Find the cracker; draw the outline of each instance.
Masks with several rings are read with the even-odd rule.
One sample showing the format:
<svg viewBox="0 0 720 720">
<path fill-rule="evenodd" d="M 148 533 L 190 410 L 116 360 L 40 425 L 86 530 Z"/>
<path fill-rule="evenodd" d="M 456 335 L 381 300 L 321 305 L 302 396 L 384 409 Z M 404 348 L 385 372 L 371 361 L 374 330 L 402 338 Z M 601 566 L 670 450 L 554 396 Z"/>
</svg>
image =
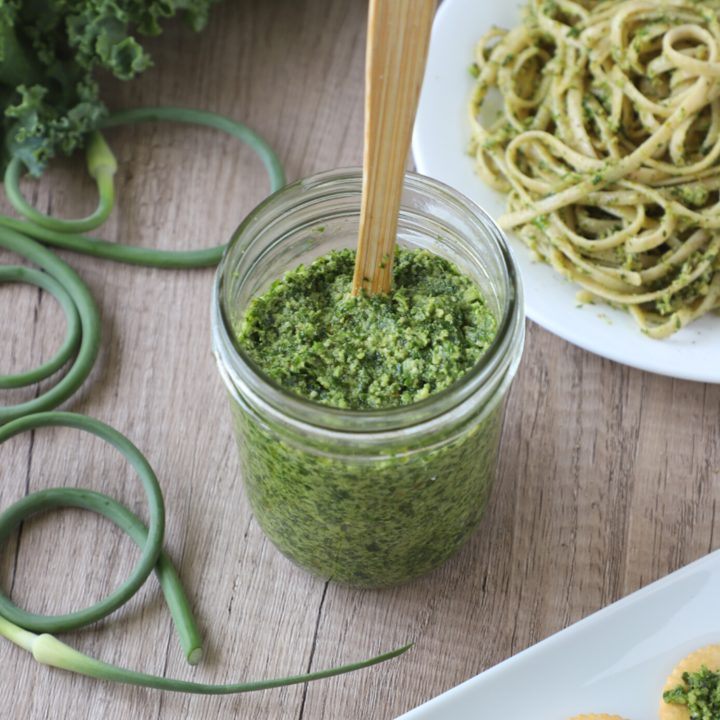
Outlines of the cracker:
<svg viewBox="0 0 720 720">
<path fill-rule="evenodd" d="M 704 663 L 710 671 L 720 671 L 720 643 L 700 649 L 683 659 L 675 668 L 667 680 L 662 693 L 673 689 L 683 683 L 682 676 L 684 672 L 698 672 Z M 690 715 L 688 708 L 684 705 L 665 702 L 661 695 L 660 704 L 660 720 L 689 720 Z"/>
</svg>

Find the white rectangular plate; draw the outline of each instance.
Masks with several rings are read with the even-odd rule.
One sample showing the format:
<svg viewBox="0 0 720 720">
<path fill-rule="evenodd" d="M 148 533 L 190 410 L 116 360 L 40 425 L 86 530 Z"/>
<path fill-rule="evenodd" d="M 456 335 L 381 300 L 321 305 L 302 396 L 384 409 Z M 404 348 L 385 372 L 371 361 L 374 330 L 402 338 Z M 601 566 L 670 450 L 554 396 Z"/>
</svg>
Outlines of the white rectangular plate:
<svg viewBox="0 0 720 720">
<path fill-rule="evenodd" d="M 697 649 L 720 642 L 720 554 L 718 550 L 582 620 L 402 716 L 402 720 L 565 720 L 579 714 L 598 713 L 616 714 L 628 720 L 657 719 L 663 686 L 675 666 L 686 656 Z"/>
</svg>

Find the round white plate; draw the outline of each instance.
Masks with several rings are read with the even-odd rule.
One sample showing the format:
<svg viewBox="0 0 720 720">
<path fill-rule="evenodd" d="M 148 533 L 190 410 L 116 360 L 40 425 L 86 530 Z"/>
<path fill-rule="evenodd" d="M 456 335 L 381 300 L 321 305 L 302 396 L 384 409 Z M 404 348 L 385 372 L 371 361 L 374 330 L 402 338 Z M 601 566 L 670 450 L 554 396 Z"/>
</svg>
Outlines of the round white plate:
<svg viewBox="0 0 720 720">
<path fill-rule="evenodd" d="M 412 149 L 418 172 L 444 182 L 469 197 L 497 219 L 505 210 L 505 197 L 488 187 L 474 171 L 474 161 L 467 153 L 470 132 L 467 105 L 473 83 L 469 69 L 474 57 L 474 48 L 479 38 L 493 25 L 509 29 L 520 22 L 520 4 L 515 0 L 443 0 L 434 23 L 427 67 L 414 131 Z M 525 246 L 509 232 L 511 244 L 519 261 L 524 285 L 527 316 L 548 330 L 570 342 L 598 355 L 640 369 L 682 379 L 720 383 L 720 316 L 713 314 L 704 317 L 665 340 L 651 340 L 642 333 L 630 315 L 601 304 L 580 305 L 574 298 L 579 288 L 566 280 L 545 264 L 534 262 Z"/>
</svg>

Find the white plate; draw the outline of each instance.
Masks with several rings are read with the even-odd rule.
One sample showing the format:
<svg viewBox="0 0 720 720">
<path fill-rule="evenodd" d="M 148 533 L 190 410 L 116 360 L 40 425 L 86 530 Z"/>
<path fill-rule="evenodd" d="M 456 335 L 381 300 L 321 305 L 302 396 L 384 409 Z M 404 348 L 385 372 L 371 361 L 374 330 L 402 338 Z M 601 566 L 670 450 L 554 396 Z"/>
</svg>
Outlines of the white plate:
<svg viewBox="0 0 720 720">
<path fill-rule="evenodd" d="M 605 608 L 402 716 L 401 720 L 562 720 L 581 714 L 596 713 L 616 714 L 631 720 L 657 719 L 663 685 L 679 661 L 697 649 L 720 642 L 720 616 L 717 599 L 720 595 L 720 550 L 709 555 Z"/>
<path fill-rule="evenodd" d="M 479 38 L 493 25 L 510 28 L 519 23 L 521 4 L 514 0 L 443 0 L 434 24 L 426 73 L 413 138 L 413 155 L 418 172 L 444 182 L 469 197 L 496 218 L 505 211 L 505 197 L 488 188 L 474 171 L 474 162 L 466 150 L 470 135 L 467 105 L 473 83 L 469 69 L 474 57 L 474 48 Z M 602 305 L 580 305 L 574 298 L 578 289 L 544 264 L 532 262 L 530 253 L 520 241 L 511 237 L 511 243 L 518 258 L 524 283 L 527 316 L 547 329 L 570 342 L 599 355 L 637 368 L 673 377 L 720 384 L 720 317 L 715 314 L 705 317 L 665 340 L 651 340 L 640 332 L 634 320 L 627 314 Z"/>
</svg>

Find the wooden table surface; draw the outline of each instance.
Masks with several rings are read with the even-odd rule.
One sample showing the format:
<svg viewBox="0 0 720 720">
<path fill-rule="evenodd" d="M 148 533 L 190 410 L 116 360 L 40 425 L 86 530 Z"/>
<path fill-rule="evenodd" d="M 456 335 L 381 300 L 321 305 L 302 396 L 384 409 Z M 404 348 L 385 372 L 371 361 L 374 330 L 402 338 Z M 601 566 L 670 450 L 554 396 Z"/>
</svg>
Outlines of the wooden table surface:
<svg viewBox="0 0 720 720">
<path fill-rule="evenodd" d="M 289 564 L 262 535 L 244 498 L 227 399 L 210 350 L 209 308 L 214 268 L 183 271 L 141 268 L 58 251 L 86 281 L 99 306 L 103 333 L 99 359 L 82 388 L 61 407 L 100 419 L 129 437 L 144 453 L 159 477 L 167 506 L 166 548 L 177 566 L 205 642 L 205 660 L 194 669 L 185 663 L 157 582 L 153 576 L 131 602 L 104 621 L 61 638 L 94 657 L 146 673 L 218 683 L 296 674 L 365 658 L 412 641 L 416 644 L 404 657 L 356 673 L 314 683 L 230 697 L 196 697 L 99 682 L 42 666 L 9 642 L 0 642 L 0 716 L 10 718 L 286 718 L 390 720 L 616 600 L 720 547 L 720 386 L 671 379 L 625 367 L 578 349 L 528 321 L 524 357 L 507 400 L 497 480 L 487 514 L 468 545 L 437 571 L 407 586 L 377 591 L 348 589 L 326 584 Z M 362 163 L 363 83 L 367 7 L 365 0 L 226 0 L 213 8 L 209 27 L 197 37 L 179 23 L 167 23 L 164 35 L 147 43 L 156 66 L 132 84 L 102 79 L 104 99 L 111 109 L 153 105 L 187 106 L 224 113 L 259 131 L 276 148 L 291 181 L 324 169 Z M 261 162 L 234 138 L 206 129 L 158 122 L 105 132 L 118 158 L 117 207 L 96 236 L 148 247 L 191 249 L 222 243 L 269 188 Z M 129 539 L 107 521 L 88 512 L 68 510 L 32 517 L 10 536 L 0 554 L 0 584 L 15 602 L 29 610 L 53 614 L 78 609 L 102 598 L 128 575 L 140 554 Z M 24 433 L 0 446 L 0 508 L 37 489 L 61 485 L 86 487 L 110 494 L 147 520 L 147 503 L 136 475 L 116 451 L 87 433 L 59 428 Z M 55 300 L 29 285 L 0 284 L 0 374 L 32 368 L 54 354 L 66 332 L 62 312 Z M 96 193 L 79 157 L 55 161 L 40 181 L 24 180 L 23 191 L 38 208 L 66 218 L 92 212 Z M 29 400 L 39 389 L 3 391 L 2 404 Z M 18 263 L 17 255 L 1 250 L 1 263 Z M 14 214 L 4 199 L 0 211 Z"/>
</svg>

